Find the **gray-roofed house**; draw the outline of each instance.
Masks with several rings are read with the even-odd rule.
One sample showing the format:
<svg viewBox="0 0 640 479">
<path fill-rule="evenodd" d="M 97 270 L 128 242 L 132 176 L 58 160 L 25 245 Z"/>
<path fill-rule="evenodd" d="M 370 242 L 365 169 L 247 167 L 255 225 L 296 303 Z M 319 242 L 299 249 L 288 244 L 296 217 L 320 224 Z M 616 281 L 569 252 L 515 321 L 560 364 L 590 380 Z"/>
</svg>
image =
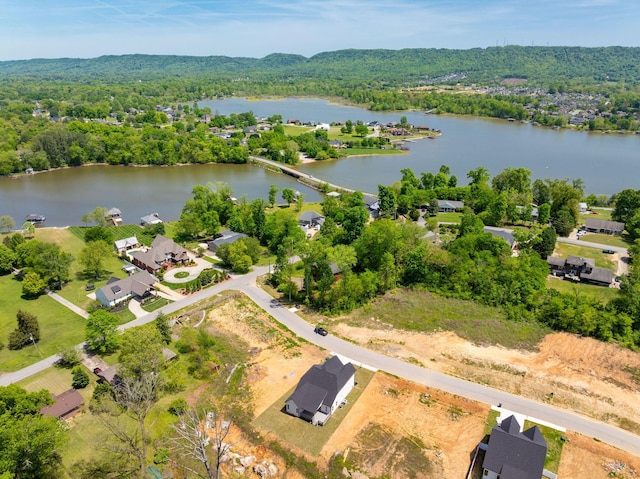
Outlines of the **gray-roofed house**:
<svg viewBox="0 0 640 479">
<path fill-rule="evenodd" d="M 516 240 L 511 231 L 509 231 L 499 228 L 489 227 L 485 226 L 483 230 L 485 233 L 489 233 L 497 237 L 503 238 L 509 245 L 512 250 L 517 246 Z"/>
<path fill-rule="evenodd" d="M 161 235 L 157 235 L 154 239 L 149 250 L 143 252 L 141 251 L 136 253 L 132 261 L 134 265 L 153 274 L 163 268 L 168 268 L 176 264 L 183 264 L 189 261 L 189 258 L 186 249 L 177 244 L 172 240 Z"/>
<path fill-rule="evenodd" d="M 219 247 L 225 244 L 230 244 L 234 243 L 240 239 L 248 236 L 244 233 L 240 233 L 229 230 L 225 230 L 220 232 L 217 238 L 212 241 L 208 241 L 208 249 L 213 252 L 216 253 Z"/>
<path fill-rule="evenodd" d="M 121 379 L 117 372 L 117 365 L 113 365 L 102 371 L 96 374 L 99 377 L 98 382 L 106 382 L 111 385 L 114 386 L 120 383 Z"/>
<path fill-rule="evenodd" d="M 542 477 L 547 449 L 547 443 L 536 425 L 521 433 L 519 424 L 514 416 L 510 416 L 492 429 L 482 467 L 484 468 L 483 478 L 494 479 L 538 479 Z"/>
<path fill-rule="evenodd" d="M 51 405 L 41 408 L 40 413 L 45 416 L 51 416 L 57 418 L 67 418 L 77 411 L 83 403 L 84 399 L 77 390 L 72 388 L 58 395 L 53 395 L 54 403 Z"/>
<path fill-rule="evenodd" d="M 144 216 L 140 218 L 140 223 L 142 226 L 149 225 L 154 225 L 156 224 L 163 223 L 163 222 L 162 218 L 161 220 L 158 213 L 151 213 L 149 214 Z"/>
<path fill-rule="evenodd" d="M 585 224 L 587 231 L 591 232 L 611 234 L 622 234 L 625 228 L 625 224 L 620 222 L 590 218 L 587 218 Z"/>
<path fill-rule="evenodd" d="M 310 210 L 301 214 L 298 219 L 298 225 L 305 227 L 319 227 L 324 223 L 325 217 L 314 211 Z"/>
<path fill-rule="evenodd" d="M 464 208 L 464 201 L 448 200 L 438 200 L 438 212 L 455 212 L 456 210 L 460 210 Z"/>
<path fill-rule="evenodd" d="M 117 250 L 118 254 L 122 254 L 127 251 L 140 247 L 140 244 L 135 235 L 131 237 L 122 239 L 114 242 L 116 250 Z"/>
<path fill-rule="evenodd" d="M 123 220 L 122 217 L 121 211 L 117 208 L 114 207 L 110 209 L 105 213 L 105 218 L 109 221 L 110 221 L 115 225 L 117 226 L 121 224 Z"/>
<path fill-rule="evenodd" d="M 322 364 L 312 366 L 301 378 L 294 392 L 285 402 L 285 412 L 293 416 L 304 419 L 315 425 L 324 425 L 337 408 L 346 402 L 346 397 L 355 385 L 355 367 L 350 363 L 344 364 L 337 356 L 333 356 Z"/>
<path fill-rule="evenodd" d="M 146 271 L 140 272 L 122 279 L 113 278 L 104 286 L 96 291 L 96 299 L 105 307 L 112 307 L 132 297 L 138 297 L 143 298 L 149 294 L 158 279 Z"/>
<path fill-rule="evenodd" d="M 369 212 L 370 216 L 376 218 L 379 214 L 380 206 L 378 198 L 374 196 L 370 195 L 364 195 L 363 198 L 365 207 Z"/>
<path fill-rule="evenodd" d="M 605 268 L 596 267 L 594 259 L 570 255 L 565 259 L 551 256 L 547 257 L 547 262 L 554 276 L 564 276 L 565 278 L 601 286 L 609 286 L 612 284 L 614 275 L 612 270 Z"/>
</svg>

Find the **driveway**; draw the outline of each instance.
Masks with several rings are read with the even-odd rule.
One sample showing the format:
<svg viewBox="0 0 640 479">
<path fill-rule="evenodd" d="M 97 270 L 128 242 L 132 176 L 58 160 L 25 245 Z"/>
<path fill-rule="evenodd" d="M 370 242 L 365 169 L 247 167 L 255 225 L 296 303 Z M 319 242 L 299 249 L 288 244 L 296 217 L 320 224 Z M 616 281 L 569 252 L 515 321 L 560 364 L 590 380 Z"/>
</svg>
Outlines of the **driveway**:
<svg viewBox="0 0 640 479">
<path fill-rule="evenodd" d="M 185 283 L 197 278 L 204 269 L 212 268 L 213 264 L 201 258 L 192 258 L 196 265 L 194 266 L 180 267 L 172 269 L 164 274 L 164 281 L 175 283 Z M 182 272 L 187 272 L 188 276 L 181 278 L 176 278 L 175 275 Z"/>
</svg>

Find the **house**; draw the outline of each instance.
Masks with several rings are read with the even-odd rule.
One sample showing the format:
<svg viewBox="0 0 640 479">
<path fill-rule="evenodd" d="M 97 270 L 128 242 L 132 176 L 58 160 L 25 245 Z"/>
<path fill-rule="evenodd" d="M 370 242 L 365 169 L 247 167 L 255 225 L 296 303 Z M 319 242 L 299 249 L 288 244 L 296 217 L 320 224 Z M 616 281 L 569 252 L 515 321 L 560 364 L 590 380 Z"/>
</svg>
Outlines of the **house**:
<svg viewBox="0 0 640 479">
<path fill-rule="evenodd" d="M 249 135 L 257 133 L 258 128 L 257 125 L 251 125 L 244 127 L 242 130 L 244 134 L 248 134 Z"/>
<path fill-rule="evenodd" d="M 511 231 L 499 228 L 489 227 L 485 226 L 483 229 L 483 232 L 492 234 L 494 236 L 502 238 L 508 243 L 511 249 L 515 249 L 517 245 L 516 240 Z"/>
<path fill-rule="evenodd" d="M 105 307 L 112 307 L 132 297 L 136 297 L 143 298 L 149 294 L 157 281 L 156 277 L 146 271 L 142 271 L 133 275 L 123 279 L 111 278 L 106 285 L 99 289 L 96 293 L 96 299 Z"/>
<path fill-rule="evenodd" d="M 374 196 L 370 195 L 364 195 L 363 199 L 365 208 L 369 211 L 370 216 L 376 218 L 379 214 L 380 206 L 378 198 Z"/>
<path fill-rule="evenodd" d="M 537 222 L 539 215 L 538 209 L 536 205 L 531 205 L 531 217 L 530 221 L 535 222 Z M 519 214 L 523 215 L 526 211 L 524 206 L 518 205 L 516 208 Z"/>
<path fill-rule="evenodd" d="M 122 218 L 121 211 L 117 208 L 113 208 L 109 209 L 105 214 L 105 218 L 109 221 L 115 226 L 122 224 Z"/>
<path fill-rule="evenodd" d="M 547 257 L 547 262 L 553 275 L 567 278 L 576 281 L 602 286 L 610 286 L 613 281 L 614 275 L 612 270 L 605 268 L 596 267 L 593 259 L 569 255 L 566 259 L 551 256 Z"/>
<path fill-rule="evenodd" d="M 489 440 L 483 463 L 483 478 L 494 479 L 538 479 L 542 477 L 547 449 L 547 443 L 536 425 L 521 433 L 521 428 L 514 416 L 510 416 L 497 425 L 493 427 Z"/>
<path fill-rule="evenodd" d="M 167 348 L 162 348 L 162 354 L 165 361 L 169 361 L 174 360 L 177 356 L 177 354 L 173 351 Z"/>
<path fill-rule="evenodd" d="M 333 356 L 321 365 L 313 365 L 301 378 L 294 392 L 285 402 L 285 412 L 293 416 L 304 419 L 315 425 L 324 425 L 337 408 L 346 402 L 346 397 L 355 385 L 355 367 L 350 363 L 344 364 L 337 356 Z"/>
<path fill-rule="evenodd" d="M 346 148 L 346 145 L 340 140 L 336 139 L 329 142 L 329 146 L 338 149 Z"/>
<path fill-rule="evenodd" d="M 582 215 L 583 214 L 587 213 L 588 209 L 588 207 L 587 203 L 583 202 L 580 202 L 578 206 L 579 206 L 579 211 Z"/>
<path fill-rule="evenodd" d="M 163 268 L 168 268 L 177 264 L 183 264 L 188 262 L 189 258 L 186 249 L 177 244 L 172 240 L 161 235 L 157 235 L 154 239 L 150 248 L 146 251 L 141 251 L 136 253 L 132 261 L 134 265 L 153 274 L 159 271 Z"/>
<path fill-rule="evenodd" d="M 131 237 L 115 241 L 114 244 L 119 256 L 127 251 L 140 247 L 140 244 L 135 235 Z"/>
<path fill-rule="evenodd" d="M 98 378 L 99 376 L 98 382 L 102 383 L 106 382 L 112 386 L 118 385 L 121 381 L 120 377 L 117 373 L 117 364 L 109 367 L 103 371 L 97 373 Z"/>
<path fill-rule="evenodd" d="M 230 244 L 234 243 L 240 239 L 248 236 L 244 233 L 240 233 L 229 230 L 225 230 L 220 232 L 217 238 L 212 241 L 208 242 L 208 249 L 213 252 L 216 253 L 219 247 L 225 244 Z"/>
<path fill-rule="evenodd" d="M 586 220 L 586 230 L 590 232 L 611 234 L 615 234 L 619 235 L 624 231 L 625 227 L 624 223 L 613 221 L 588 218 Z"/>
<path fill-rule="evenodd" d="M 53 395 L 54 402 L 52 405 L 44 406 L 39 412 L 44 416 L 49 416 L 61 419 L 65 419 L 69 417 L 78 410 L 83 403 L 84 399 L 77 390 L 72 388 L 59 395 Z"/>
<path fill-rule="evenodd" d="M 455 212 L 456 210 L 460 210 L 464 208 L 464 201 L 446 200 L 438 200 L 438 212 Z"/>
<path fill-rule="evenodd" d="M 140 222 L 141 226 L 158 224 L 163 222 L 159 217 L 159 213 L 151 213 L 148 215 L 144 216 L 140 218 Z"/>
<path fill-rule="evenodd" d="M 298 224 L 304 228 L 317 227 L 321 227 L 325 220 L 325 217 L 314 211 L 310 210 L 301 214 L 298 219 Z"/>
</svg>

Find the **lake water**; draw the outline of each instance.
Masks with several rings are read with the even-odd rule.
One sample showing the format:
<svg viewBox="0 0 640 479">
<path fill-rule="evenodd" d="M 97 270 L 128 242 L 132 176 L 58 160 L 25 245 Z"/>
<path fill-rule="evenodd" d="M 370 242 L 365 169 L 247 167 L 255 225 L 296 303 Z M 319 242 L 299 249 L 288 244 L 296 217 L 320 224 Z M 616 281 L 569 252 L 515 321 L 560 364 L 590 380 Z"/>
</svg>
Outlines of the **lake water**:
<svg viewBox="0 0 640 479">
<path fill-rule="evenodd" d="M 507 167 L 524 167 L 532 170 L 532 178 L 583 178 L 588 193 L 612 194 L 626 188 L 640 189 L 640 135 L 609 135 L 548 129 L 504 121 L 461 117 L 426 115 L 420 112 L 379 113 L 348 106 L 336 105 L 320 99 L 293 99 L 250 101 L 237 98 L 199 102 L 200 107 L 209 105 L 214 112 L 226 115 L 251 111 L 260 118 L 280 113 L 284 119 L 296 118 L 302 121 L 330 122 L 335 121 L 399 121 L 404 114 L 410 123 L 440 129 L 443 135 L 435 141 L 423 140 L 409 143 L 409 155 L 367 156 L 302 165 L 299 169 L 324 180 L 375 194 L 378 183 L 387 185 L 400 179 L 401 168 L 412 168 L 418 176 L 421 172 L 437 172 L 441 164 L 449 166 L 461 185 L 467 184 L 466 172 L 483 165 L 493 176 Z M 98 206 L 117 207 L 122 210 L 125 223 L 137 223 L 140 217 L 156 211 L 165 220 L 176 220 L 194 185 L 222 181 L 229 184 L 237 197 L 266 198 L 270 184 L 298 190 L 310 201 L 318 201 L 322 195 L 303 186 L 290 177 L 247 165 L 191 165 L 193 166 L 140 168 L 100 166 L 68 169 L 38 174 L 17 179 L 0 178 L 0 215 L 11 215 L 19 226 L 27 214 L 34 213 L 47 215 L 46 226 L 81 224 L 81 216 Z"/>
</svg>

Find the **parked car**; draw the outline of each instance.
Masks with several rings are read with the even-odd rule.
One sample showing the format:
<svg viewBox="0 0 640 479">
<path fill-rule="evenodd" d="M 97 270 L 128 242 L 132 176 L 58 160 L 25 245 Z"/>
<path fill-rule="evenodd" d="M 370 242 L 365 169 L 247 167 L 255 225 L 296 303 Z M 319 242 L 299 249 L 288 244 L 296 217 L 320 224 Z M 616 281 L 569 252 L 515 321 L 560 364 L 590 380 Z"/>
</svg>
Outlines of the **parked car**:
<svg viewBox="0 0 640 479">
<path fill-rule="evenodd" d="M 606 249 L 602 250 L 603 253 L 608 254 L 615 254 L 615 251 L 614 251 L 610 249 Z"/>
<path fill-rule="evenodd" d="M 328 334 L 328 333 L 324 328 L 320 327 L 315 327 L 314 332 L 322 336 L 327 336 Z"/>
<path fill-rule="evenodd" d="M 95 367 L 93 370 L 93 373 L 97 375 L 101 373 L 102 371 L 103 370 L 99 367 Z"/>
<path fill-rule="evenodd" d="M 93 284 L 87 284 L 85 288 L 86 291 L 93 291 L 95 289 L 95 285 Z"/>
</svg>

